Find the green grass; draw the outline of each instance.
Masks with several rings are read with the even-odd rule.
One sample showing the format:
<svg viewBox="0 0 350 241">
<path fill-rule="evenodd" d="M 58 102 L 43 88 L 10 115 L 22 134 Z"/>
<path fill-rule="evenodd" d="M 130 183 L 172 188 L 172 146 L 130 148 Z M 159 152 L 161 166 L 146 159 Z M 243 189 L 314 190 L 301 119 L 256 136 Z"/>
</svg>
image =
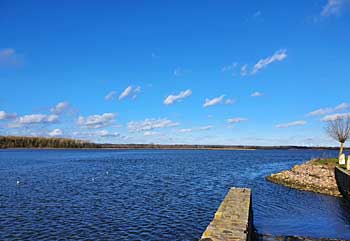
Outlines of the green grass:
<svg viewBox="0 0 350 241">
<path fill-rule="evenodd" d="M 325 158 L 323 159 L 317 159 L 312 162 L 315 165 L 319 165 L 334 166 L 338 164 L 338 159 L 336 158 Z"/>
</svg>

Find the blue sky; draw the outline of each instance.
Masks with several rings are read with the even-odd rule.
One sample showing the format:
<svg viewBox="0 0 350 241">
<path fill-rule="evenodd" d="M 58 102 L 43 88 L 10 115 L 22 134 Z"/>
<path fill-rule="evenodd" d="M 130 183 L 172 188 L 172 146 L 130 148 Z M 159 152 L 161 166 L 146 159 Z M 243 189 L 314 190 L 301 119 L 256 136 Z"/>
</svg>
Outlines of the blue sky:
<svg viewBox="0 0 350 241">
<path fill-rule="evenodd" d="M 350 112 L 350 46 L 350 1 L 344 0 L 275 1 L 161 1 L 62 1 L 58 4 L 46 1 L 1 1 L 0 34 L 0 135 L 28 135 L 70 137 L 100 142 L 123 143 L 156 143 L 276 145 L 338 145 L 325 135 L 323 128 L 327 119 Z"/>
</svg>

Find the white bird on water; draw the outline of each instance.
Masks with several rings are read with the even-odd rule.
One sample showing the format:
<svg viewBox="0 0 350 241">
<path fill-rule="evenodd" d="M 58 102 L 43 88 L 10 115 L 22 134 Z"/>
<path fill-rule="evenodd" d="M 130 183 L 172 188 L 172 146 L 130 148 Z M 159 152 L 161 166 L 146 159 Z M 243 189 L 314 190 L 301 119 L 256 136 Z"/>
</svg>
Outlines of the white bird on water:
<svg viewBox="0 0 350 241">
<path fill-rule="evenodd" d="M 19 185 L 20 183 L 19 179 L 18 181 L 17 179 L 16 184 Z"/>
</svg>

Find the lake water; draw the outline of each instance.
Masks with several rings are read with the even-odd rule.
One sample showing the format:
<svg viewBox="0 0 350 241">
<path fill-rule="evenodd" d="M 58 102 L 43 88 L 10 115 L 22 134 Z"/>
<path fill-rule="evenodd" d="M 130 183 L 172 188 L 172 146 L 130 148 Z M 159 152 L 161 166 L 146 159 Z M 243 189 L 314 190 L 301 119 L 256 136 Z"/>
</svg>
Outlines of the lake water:
<svg viewBox="0 0 350 241">
<path fill-rule="evenodd" d="M 197 240 L 211 220 L 214 214 L 230 187 L 250 187 L 253 191 L 253 206 L 255 226 L 259 233 L 282 235 L 301 235 L 313 237 L 328 237 L 350 239 L 350 208 L 348 203 L 339 198 L 294 190 L 265 181 L 265 176 L 291 167 L 314 157 L 336 156 L 338 152 L 320 151 L 212 151 L 190 150 L 31 150 L 0 150 L 0 240 L 18 239 L 22 240 L 75 239 L 146 240 Z"/>
</svg>

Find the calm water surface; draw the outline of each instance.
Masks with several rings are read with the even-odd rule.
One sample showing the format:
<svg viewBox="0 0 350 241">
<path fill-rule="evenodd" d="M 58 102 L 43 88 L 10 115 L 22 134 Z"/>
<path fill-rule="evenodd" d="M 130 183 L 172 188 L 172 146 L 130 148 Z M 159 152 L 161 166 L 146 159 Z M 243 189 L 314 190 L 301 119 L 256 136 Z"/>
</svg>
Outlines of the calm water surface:
<svg viewBox="0 0 350 241">
<path fill-rule="evenodd" d="M 259 232 L 280 235 L 301 235 L 315 237 L 328 237 L 350 239 L 350 208 L 348 203 L 338 198 L 294 190 L 267 182 L 264 177 L 269 174 L 285 169 L 314 157 L 336 155 L 337 152 L 311 151 L 220 151 L 130 150 L 126 151 L 104 150 L 0 150 L 0 240 L 23 239 L 29 240 L 78 239 L 147 240 L 197 240 L 209 222 L 230 187 L 235 186 L 253 188 L 253 205 L 255 226 Z"/>
</svg>

